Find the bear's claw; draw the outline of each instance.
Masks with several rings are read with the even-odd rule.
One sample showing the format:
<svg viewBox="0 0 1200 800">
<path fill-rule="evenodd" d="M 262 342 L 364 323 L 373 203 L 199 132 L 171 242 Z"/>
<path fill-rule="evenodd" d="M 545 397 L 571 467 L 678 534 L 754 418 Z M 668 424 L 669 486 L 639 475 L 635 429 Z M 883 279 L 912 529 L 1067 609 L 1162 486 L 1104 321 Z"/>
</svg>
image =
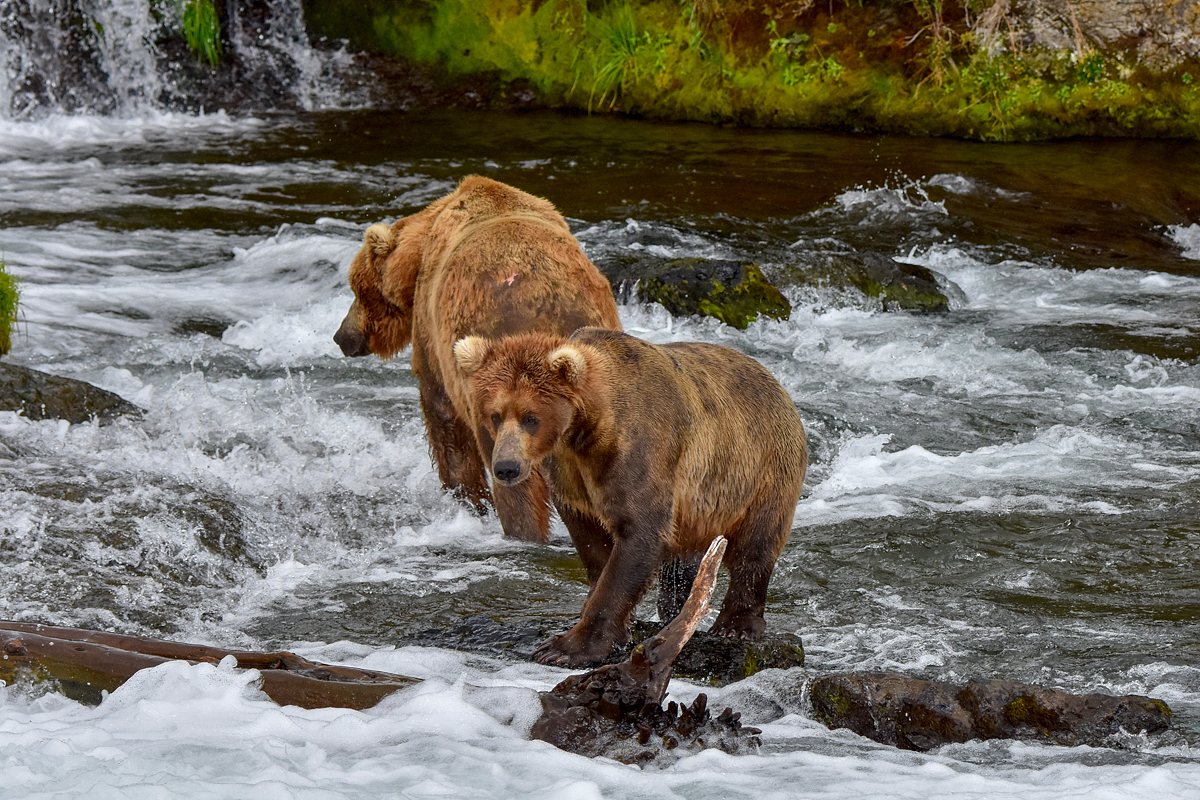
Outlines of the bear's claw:
<svg viewBox="0 0 1200 800">
<path fill-rule="evenodd" d="M 575 668 L 593 666 L 603 663 L 611 647 L 604 650 L 602 654 L 598 653 L 596 648 L 578 651 L 570 651 L 563 641 L 564 636 L 557 636 L 546 642 L 534 651 L 532 658 L 539 663 L 548 665 Z"/>
</svg>

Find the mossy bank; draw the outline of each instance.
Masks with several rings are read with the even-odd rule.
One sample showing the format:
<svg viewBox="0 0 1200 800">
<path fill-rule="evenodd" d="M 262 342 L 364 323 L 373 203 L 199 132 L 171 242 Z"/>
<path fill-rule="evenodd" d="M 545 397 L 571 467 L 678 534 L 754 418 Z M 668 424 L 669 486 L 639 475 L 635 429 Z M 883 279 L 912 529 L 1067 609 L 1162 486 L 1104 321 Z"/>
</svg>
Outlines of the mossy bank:
<svg viewBox="0 0 1200 800">
<path fill-rule="evenodd" d="M 731 0 L 303 0 L 310 36 L 346 41 L 350 48 L 440 68 L 448 78 L 487 75 L 532 88 L 542 105 L 651 118 L 730 124 L 935 135 L 1002 141 L 1100 135 L 1200 138 L 1200 10 L 1174 1 L 1079 0 L 1056 4 L 1030 0 L 798 0 L 771 2 Z"/>
</svg>

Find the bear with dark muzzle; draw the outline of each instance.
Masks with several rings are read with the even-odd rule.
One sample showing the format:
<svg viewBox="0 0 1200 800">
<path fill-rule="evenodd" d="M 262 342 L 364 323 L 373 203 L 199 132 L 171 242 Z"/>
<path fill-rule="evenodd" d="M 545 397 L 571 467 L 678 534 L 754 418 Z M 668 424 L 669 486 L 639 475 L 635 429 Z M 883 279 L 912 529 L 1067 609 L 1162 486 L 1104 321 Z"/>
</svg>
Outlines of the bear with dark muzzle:
<svg viewBox="0 0 1200 800">
<path fill-rule="evenodd" d="M 546 476 L 552 497 L 585 566 L 590 586 L 578 624 L 538 650 L 539 661 L 574 667 L 597 663 L 627 639 L 634 608 L 661 567 L 669 562 L 683 564 L 684 580 L 660 593 L 659 614 L 665 622 L 685 599 L 701 555 L 718 535 L 729 539 L 724 562 L 730 572 L 730 585 L 712 632 L 755 640 L 763 634 L 768 581 L 789 534 L 807 465 L 806 437 L 793 400 L 769 372 L 755 360 L 729 348 L 704 343 L 676 343 L 659 346 L 613 331 L 585 327 L 569 337 L 535 333 L 497 339 L 465 336 L 454 349 L 475 410 L 476 433 L 498 484 L 516 486 L 538 471 Z"/>
</svg>

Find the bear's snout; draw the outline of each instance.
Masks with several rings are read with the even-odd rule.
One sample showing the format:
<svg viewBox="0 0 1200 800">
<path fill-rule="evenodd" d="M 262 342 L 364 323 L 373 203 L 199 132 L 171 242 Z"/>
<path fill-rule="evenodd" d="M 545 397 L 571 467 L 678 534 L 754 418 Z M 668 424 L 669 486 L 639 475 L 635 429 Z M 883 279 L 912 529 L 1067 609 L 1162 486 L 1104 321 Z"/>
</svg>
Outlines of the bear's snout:
<svg viewBox="0 0 1200 800">
<path fill-rule="evenodd" d="M 492 461 L 492 473 L 498 483 L 511 486 L 521 483 L 529 476 L 532 466 L 524 450 L 520 435 L 515 430 L 515 425 L 505 425 L 499 435 L 493 450 Z"/>
<path fill-rule="evenodd" d="M 344 320 L 333 338 L 340 348 L 345 356 L 352 357 L 362 357 L 370 354 L 369 344 L 367 339 L 358 326 L 351 312 Z"/>
<path fill-rule="evenodd" d="M 521 476 L 521 466 L 520 462 L 510 459 L 498 461 L 493 465 L 493 472 L 496 478 L 502 482 L 508 484 L 512 484 L 517 482 Z"/>
</svg>

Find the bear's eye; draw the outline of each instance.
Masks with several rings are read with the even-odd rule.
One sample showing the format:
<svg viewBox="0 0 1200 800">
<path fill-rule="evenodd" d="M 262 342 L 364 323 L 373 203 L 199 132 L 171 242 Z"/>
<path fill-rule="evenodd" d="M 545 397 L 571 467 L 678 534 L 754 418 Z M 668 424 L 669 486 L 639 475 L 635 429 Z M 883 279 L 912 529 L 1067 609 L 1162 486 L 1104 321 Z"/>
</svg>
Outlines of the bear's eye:
<svg viewBox="0 0 1200 800">
<path fill-rule="evenodd" d="M 493 412 L 491 416 L 491 421 L 494 429 L 498 429 L 500 428 L 502 420 L 501 414 Z"/>
<path fill-rule="evenodd" d="M 527 413 L 521 418 L 521 426 L 529 433 L 535 433 L 540 423 L 539 419 L 535 414 Z"/>
</svg>

